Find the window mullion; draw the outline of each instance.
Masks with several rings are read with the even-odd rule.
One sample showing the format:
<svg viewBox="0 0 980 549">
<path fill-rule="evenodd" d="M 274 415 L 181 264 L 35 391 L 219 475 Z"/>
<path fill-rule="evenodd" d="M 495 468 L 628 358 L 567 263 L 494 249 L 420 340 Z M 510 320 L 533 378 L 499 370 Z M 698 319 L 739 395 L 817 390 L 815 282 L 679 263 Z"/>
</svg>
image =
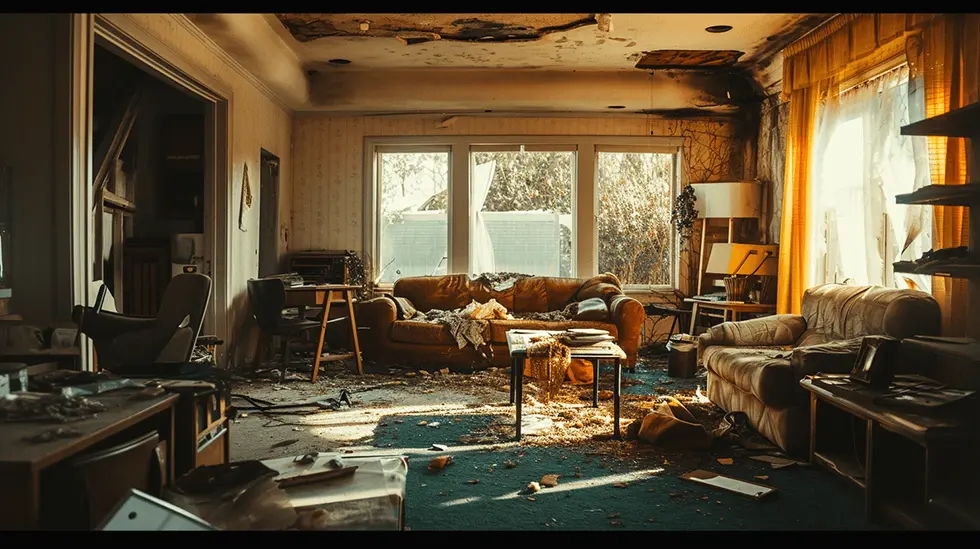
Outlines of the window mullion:
<svg viewBox="0 0 980 549">
<path fill-rule="evenodd" d="M 469 146 L 461 144 L 453 144 L 450 154 L 449 215 L 448 255 L 449 273 L 470 273 L 469 242 L 470 195 L 469 190 L 470 162 Z"/>
</svg>

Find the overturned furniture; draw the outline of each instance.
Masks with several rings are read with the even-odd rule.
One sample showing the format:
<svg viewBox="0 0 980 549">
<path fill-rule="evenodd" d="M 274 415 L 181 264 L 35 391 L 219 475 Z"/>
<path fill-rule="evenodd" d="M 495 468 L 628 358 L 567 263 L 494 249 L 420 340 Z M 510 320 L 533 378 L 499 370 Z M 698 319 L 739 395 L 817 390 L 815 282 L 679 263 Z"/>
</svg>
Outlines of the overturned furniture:
<svg viewBox="0 0 980 549">
<path fill-rule="evenodd" d="M 941 317 L 938 303 L 932 296 L 919 291 L 869 286 L 850 286 L 830 284 L 807 289 L 802 299 L 802 315 L 783 314 L 738 322 L 726 322 L 713 327 L 698 338 L 699 361 L 706 367 L 708 396 L 711 401 L 728 412 L 738 411 L 747 414 L 751 427 L 789 453 L 800 454 L 807 450 L 809 439 L 809 398 L 798 382 L 806 376 L 821 373 L 849 373 L 859 353 L 863 336 L 884 335 L 899 339 L 920 335 L 936 335 L 940 332 Z"/>
</svg>

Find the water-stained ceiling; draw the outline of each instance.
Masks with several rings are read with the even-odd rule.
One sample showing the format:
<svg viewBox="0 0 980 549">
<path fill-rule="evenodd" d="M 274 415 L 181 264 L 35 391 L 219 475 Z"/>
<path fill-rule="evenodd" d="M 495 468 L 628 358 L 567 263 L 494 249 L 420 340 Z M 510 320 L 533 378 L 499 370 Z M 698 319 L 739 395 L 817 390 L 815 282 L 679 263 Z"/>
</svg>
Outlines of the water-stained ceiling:
<svg viewBox="0 0 980 549">
<path fill-rule="evenodd" d="M 354 112 L 607 112 L 611 106 L 618 112 L 681 112 L 731 113 L 758 99 L 780 80 L 781 49 L 827 20 L 834 14 L 476 14 L 330 14 L 186 14 L 192 21 L 297 111 Z"/>
</svg>

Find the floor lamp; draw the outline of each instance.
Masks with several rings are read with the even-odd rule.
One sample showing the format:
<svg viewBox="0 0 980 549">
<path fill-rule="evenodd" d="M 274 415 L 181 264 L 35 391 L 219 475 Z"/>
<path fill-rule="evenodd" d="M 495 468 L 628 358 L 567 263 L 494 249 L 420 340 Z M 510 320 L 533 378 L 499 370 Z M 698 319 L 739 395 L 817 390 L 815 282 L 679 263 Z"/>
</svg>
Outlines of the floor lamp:
<svg viewBox="0 0 980 549">
<path fill-rule="evenodd" d="M 706 238 L 708 219 L 721 218 L 728 220 L 728 234 L 727 243 L 733 243 L 734 237 L 734 225 L 735 219 L 744 218 L 759 218 L 761 214 L 761 184 L 753 181 L 741 181 L 737 182 L 693 183 L 697 200 L 698 217 L 703 219 L 700 249 L 697 289 L 697 294 L 702 295 L 702 281 L 706 265 L 705 260 L 709 255 Z"/>
</svg>

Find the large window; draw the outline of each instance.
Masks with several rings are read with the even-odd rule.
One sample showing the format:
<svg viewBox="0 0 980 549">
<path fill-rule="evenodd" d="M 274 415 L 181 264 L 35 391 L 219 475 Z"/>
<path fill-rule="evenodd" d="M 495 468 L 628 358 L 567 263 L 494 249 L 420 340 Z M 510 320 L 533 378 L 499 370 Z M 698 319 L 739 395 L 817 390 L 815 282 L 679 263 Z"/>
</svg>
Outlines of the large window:
<svg viewBox="0 0 980 549">
<path fill-rule="evenodd" d="M 625 285 L 671 285 L 673 264 L 671 253 L 673 236 L 671 221 L 674 175 L 673 154 L 646 152 L 610 152 L 600 149 L 597 154 L 598 213 L 597 218 L 598 272 L 614 272 Z"/>
<path fill-rule="evenodd" d="M 670 137 L 494 137 L 491 144 L 484 138 L 469 136 L 367 138 L 367 166 L 371 166 L 365 217 L 374 221 L 365 227 L 366 246 L 379 284 L 388 285 L 403 277 L 463 272 L 470 274 L 509 272 L 541 276 L 584 277 L 607 271 L 615 273 L 627 287 L 674 286 L 673 241 L 675 237 L 670 218 L 674 193 L 679 185 L 676 163 L 682 139 Z"/>
<path fill-rule="evenodd" d="M 449 173 L 449 151 L 382 150 L 378 151 L 378 171 L 380 182 L 380 208 L 378 221 L 380 250 L 376 264 L 379 268 L 380 283 L 389 284 L 402 277 L 443 274 L 447 272 L 448 249 L 447 245 L 448 225 L 447 204 Z"/>
<path fill-rule="evenodd" d="M 829 97 L 818 107 L 814 146 L 811 202 L 814 206 L 811 241 L 815 243 L 810 274 L 813 284 L 836 282 L 860 285 L 880 285 L 905 288 L 912 287 L 930 291 L 930 277 L 893 272 L 892 264 L 901 259 L 916 259 L 931 246 L 932 210 L 927 207 L 898 205 L 895 200 L 895 195 L 907 193 L 928 184 L 928 164 L 924 139 L 900 135 L 900 128 L 909 122 L 909 100 L 908 69 L 903 66 L 853 87 L 838 95 Z"/>
<path fill-rule="evenodd" d="M 573 272 L 572 259 L 573 227 L 572 218 L 575 152 L 528 150 L 523 146 L 514 152 L 473 147 L 470 184 L 472 216 L 470 235 L 470 270 L 475 273 L 492 272 L 512 272 L 546 276 L 571 277 Z"/>
</svg>

